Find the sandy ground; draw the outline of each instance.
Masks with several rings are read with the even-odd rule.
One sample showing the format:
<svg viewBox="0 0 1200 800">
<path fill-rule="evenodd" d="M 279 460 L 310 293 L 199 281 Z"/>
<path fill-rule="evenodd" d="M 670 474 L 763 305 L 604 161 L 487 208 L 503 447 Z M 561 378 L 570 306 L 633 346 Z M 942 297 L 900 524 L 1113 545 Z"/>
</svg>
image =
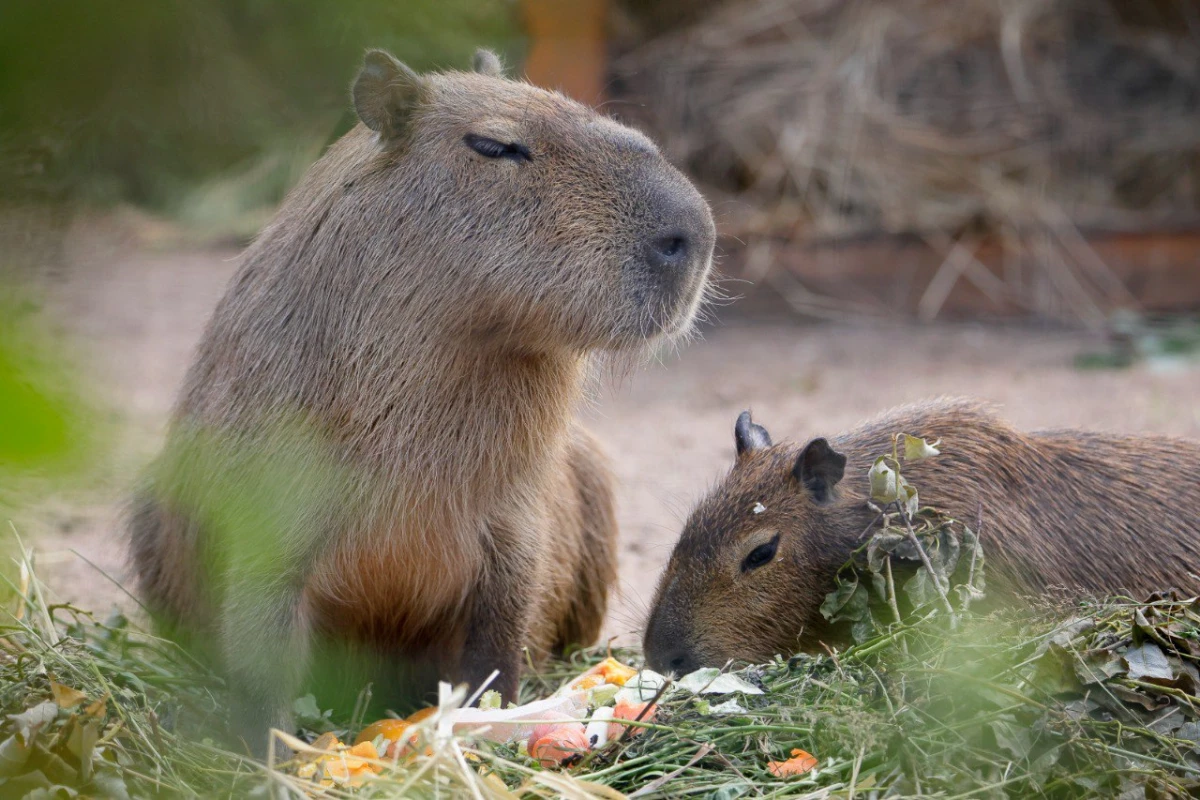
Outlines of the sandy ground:
<svg viewBox="0 0 1200 800">
<path fill-rule="evenodd" d="M 955 325 L 924 327 L 865 327 L 846 324 L 807 325 L 756 311 L 764 305 L 751 302 L 720 310 L 721 324 L 704 329 L 702 339 L 613 385 L 603 386 L 584 415 L 609 450 L 618 473 L 622 536 L 620 589 L 607 622 L 610 634 L 629 636 L 643 620 L 657 579 L 690 505 L 732 464 L 732 425 L 738 412 L 749 407 L 777 440 L 837 432 L 890 405 L 944 393 L 974 395 L 998 402 L 1020 426 L 1073 426 L 1200 436 L 1200 371 L 1140 368 L 1115 372 L 1079 372 L 1071 366 L 1073 355 L 1096 342 L 1076 332 Z M 119 443 L 100 488 L 60 499 L 18 521 L 27 537 L 35 537 L 42 571 L 57 595 L 101 612 L 114 602 L 129 608 L 130 602 L 100 571 L 123 580 L 122 553 L 116 523 L 121 495 L 156 448 L 169 407 L 201 328 L 235 266 L 233 251 L 152 251 L 107 237 L 84 236 L 67 248 L 68 271 L 52 294 L 52 305 L 94 372 L 98 395 L 113 409 Z"/>
</svg>

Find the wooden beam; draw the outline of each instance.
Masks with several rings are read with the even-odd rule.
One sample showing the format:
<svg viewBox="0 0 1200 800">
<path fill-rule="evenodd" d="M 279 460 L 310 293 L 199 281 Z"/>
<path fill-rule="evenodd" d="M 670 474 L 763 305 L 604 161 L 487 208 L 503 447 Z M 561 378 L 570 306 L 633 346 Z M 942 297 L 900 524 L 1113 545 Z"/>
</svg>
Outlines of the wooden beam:
<svg viewBox="0 0 1200 800">
<path fill-rule="evenodd" d="M 607 70 L 607 0 L 522 0 L 521 9 L 525 29 L 531 40 L 531 46 L 525 64 L 526 77 L 534 84 L 557 90 L 581 102 L 595 106 L 603 101 Z"/>
</svg>

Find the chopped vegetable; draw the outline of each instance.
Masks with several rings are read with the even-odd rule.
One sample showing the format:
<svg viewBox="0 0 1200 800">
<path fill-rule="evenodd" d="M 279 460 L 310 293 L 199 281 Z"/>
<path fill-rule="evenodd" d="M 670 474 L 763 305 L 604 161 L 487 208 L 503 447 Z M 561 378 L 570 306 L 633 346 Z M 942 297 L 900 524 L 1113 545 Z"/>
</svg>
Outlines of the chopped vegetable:
<svg viewBox="0 0 1200 800">
<path fill-rule="evenodd" d="M 818 763 L 817 759 L 809 753 L 800 749 L 792 749 L 790 758 L 783 762 L 770 761 L 767 766 L 769 771 L 778 778 L 794 777 L 805 774 L 814 769 Z"/>
<path fill-rule="evenodd" d="M 348 748 L 330 734 L 325 734 L 312 744 L 315 748 L 329 751 L 318 755 L 300 766 L 296 771 L 298 777 L 308 779 L 318 778 L 321 786 L 346 785 L 354 787 L 362 785 L 369 777 L 382 771 L 379 754 L 371 741 L 365 741 Z"/>
<path fill-rule="evenodd" d="M 631 702 L 619 697 L 613 712 L 613 720 L 621 720 L 647 722 L 651 721 L 658 707 L 647 702 Z M 614 721 L 608 725 L 608 739 L 616 739 L 628 728 L 628 736 L 635 736 L 645 731 L 643 727 L 636 725 L 629 725 Z"/>
<path fill-rule="evenodd" d="M 579 762 L 590 748 L 583 725 L 577 723 L 553 727 L 529 745 L 530 756 L 538 760 L 545 769 L 560 766 L 569 766 Z"/>
<path fill-rule="evenodd" d="M 399 741 L 410 724 L 407 720 L 393 719 L 383 719 L 369 725 L 363 729 L 355 740 L 355 745 L 367 742 L 372 742 L 380 736 L 389 741 Z"/>
</svg>

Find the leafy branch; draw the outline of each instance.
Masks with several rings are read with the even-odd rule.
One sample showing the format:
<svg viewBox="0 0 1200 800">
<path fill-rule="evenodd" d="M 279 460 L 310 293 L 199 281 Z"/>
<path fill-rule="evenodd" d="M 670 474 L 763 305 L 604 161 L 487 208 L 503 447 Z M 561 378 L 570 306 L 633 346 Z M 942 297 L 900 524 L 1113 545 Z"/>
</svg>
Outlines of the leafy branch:
<svg viewBox="0 0 1200 800">
<path fill-rule="evenodd" d="M 903 475 L 903 465 L 940 455 L 940 440 L 931 444 L 924 439 L 902 433 L 893 436 L 891 452 L 876 458 L 868 472 L 870 499 L 868 506 L 878 514 L 867 532 L 875 531 L 839 572 L 837 589 L 827 596 L 821 612 L 832 622 L 850 621 L 852 636 L 857 642 L 878 634 L 881 627 L 875 619 L 890 617 L 896 624 L 905 622 L 897 591 L 898 584 L 907 600 L 905 607 L 911 611 L 934 605 L 946 613 L 953 628 L 973 600 L 982 596 L 983 560 L 976 532 L 932 508 L 921 506 L 918 490 Z M 959 564 L 963 546 L 970 549 L 969 564 Z M 961 565 L 968 573 L 955 584 L 954 575 Z M 957 611 L 950 595 L 952 588 L 961 600 Z M 904 572 L 897 571 L 904 566 L 913 568 Z"/>
</svg>

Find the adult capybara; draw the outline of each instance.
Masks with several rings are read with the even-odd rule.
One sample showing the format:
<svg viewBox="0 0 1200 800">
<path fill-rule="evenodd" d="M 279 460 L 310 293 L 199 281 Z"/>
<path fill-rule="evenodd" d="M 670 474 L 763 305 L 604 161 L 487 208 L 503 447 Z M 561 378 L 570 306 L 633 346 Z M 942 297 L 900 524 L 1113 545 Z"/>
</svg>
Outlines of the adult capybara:
<svg viewBox="0 0 1200 800">
<path fill-rule="evenodd" d="M 688 328 L 706 287 L 716 231 L 707 203 L 646 137 L 556 93 L 502 77 L 496 56 L 481 50 L 473 71 L 418 75 L 383 51 L 371 51 L 352 89 L 360 122 L 314 165 L 251 247 L 208 325 L 173 414 L 166 447 L 135 502 L 130 525 L 132 556 L 142 596 L 165 623 L 216 646 L 234 698 L 236 727 L 257 750 L 270 726 L 288 727 L 290 705 L 308 669 L 311 637 L 369 645 L 386 663 L 427 664 L 431 676 L 478 685 L 498 670 L 493 687 L 515 700 L 523 646 L 537 654 L 597 637 L 615 567 L 615 526 L 609 473 L 594 443 L 573 418 L 589 372 L 603 353 L 634 353 Z"/>
<path fill-rule="evenodd" d="M 896 409 L 830 441 L 819 437 L 802 446 L 772 443 L 766 431 L 743 412 L 735 428 L 737 460 L 729 476 L 692 511 L 660 582 L 643 643 L 649 665 L 661 671 L 686 672 L 703 665 L 719 666 L 731 659 L 761 661 L 840 640 L 818 610 L 826 594 L 834 589 L 836 573 L 860 544 L 876 513 L 868 507 L 868 471 L 875 457 L 891 452 L 893 434 L 904 433 L 943 443 L 938 457 L 903 464 L 904 477 L 919 490 L 921 502 L 971 524 L 982 514 L 990 594 L 1036 594 L 1059 586 L 1080 595 L 1143 593 L 1174 587 L 1200 593 L 1200 443 L 1157 436 L 1125 436 L 1066 430 L 1021 433 L 981 404 L 964 400 L 940 400 Z"/>
</svg>

